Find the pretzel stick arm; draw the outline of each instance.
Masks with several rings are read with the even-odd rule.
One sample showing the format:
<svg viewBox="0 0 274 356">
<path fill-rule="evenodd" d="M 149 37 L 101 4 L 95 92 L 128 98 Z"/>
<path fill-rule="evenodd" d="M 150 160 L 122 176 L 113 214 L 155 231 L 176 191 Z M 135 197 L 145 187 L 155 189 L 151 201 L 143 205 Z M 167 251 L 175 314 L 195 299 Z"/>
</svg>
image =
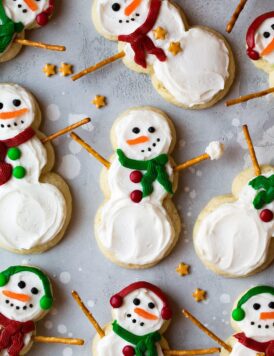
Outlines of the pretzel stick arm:
<svg viewBox="0 0 274 356">
<path fill-rule="evenodd" d="M 228 107 L 231 106 L 239 104 L 244 102 L 265 96 L 269 94 L 274 93 L 274 89 L 273 87 L 268 89 L 254 93 L 249 94 L 244 96 L 241 96 L 238 98 L 233 99 L 226 101 L 225 105 Z"/>
<path fill-rule="evenodd" d="M 248 0 L 240 0 L 240 1 L 233 14 L 226 27 L 226 31 L 229 33 L 231 32 L 234 27 L 235 24 L 237 20 L 244 8 Z"/>
<path fill-rule="evenodd" d="M 256 176 L 262 175 L 261 174 L 261 169 L 257 159 L 253 144 L 249 133 L 248 127 L 247 125 L 243 125 L 243 131 L 248 147 L 250 155 L 254 169 Z"/>
<path fill-rule="evenodd" d="M 96 331 L 100 337 L 101 338 L 103 338 L 105 336 L 105 332 L 104 331 L 96 320 L 92 314 L 87 308 L 84 304 L 80 297 L 76 291 L 72 291 L 72 295 L 76 302 L 79 306 L 82 311 L 86 316 L 93 326 Z"/>
<path fill-rule="evenodd" d="M 197 319 L 189 312 L 187 310 L 183 310 L 182 312 L 185 317 L 192 321 L 192 323 L 198 327 L 200 329 L 207 335 L 216 342 L 222 347 L 229 352 L 233 351 L 231 346 L 227 344 L 211 331 L 207 328 Z"/>
<path fill-rule="evenodd" d="M 174 171 L 178 172 L 200 163 L 203 161 L 211 159 L 210 158 L 210 156 L 206 153 L 192 159 L 181 164 L 176 166 L 174 169 Z"/>
<path fill-rule="evenodd" d="M 91 120 L 90 118 L 86 118 L 82 120 L 73 124 L 63 129 L 62 129 L 55 133 L 49 136 L 42 139 L 41 142 L 44 144 L 55 139 L 56 138 L 61 136 L 77 128 L 90 122 Z"/>
<path fill-rule="evenodd" d="M 201 355 L 206 355 L 220 353 L 222 349 L 218 348 L 209 348 L 207 349 L 203 349 L 185 350 L 163 350 L 165 356 L 182 356 Z"/>
<path fill-rule="evenodd" d="M 35 336 L 34 339 L 35 342 L 44 343 L 58 343 L 63 344 L 80 346 L 84 344 L 84 340 L 76 338 L 67 338 L 51 337 L 39 336 Z"/>
<path fill-rule="evenodd" d="M 66 47 L 64 46 L 47 44 L 45 43 L 33 41 L 32 41 L 26 39 L 16 38 L 15 37 L 14 42 L 21 45 L 33 47 L 40 48 L 53 51 L 57 51 L 61 52 L 66 51 Z"/>
</svg>

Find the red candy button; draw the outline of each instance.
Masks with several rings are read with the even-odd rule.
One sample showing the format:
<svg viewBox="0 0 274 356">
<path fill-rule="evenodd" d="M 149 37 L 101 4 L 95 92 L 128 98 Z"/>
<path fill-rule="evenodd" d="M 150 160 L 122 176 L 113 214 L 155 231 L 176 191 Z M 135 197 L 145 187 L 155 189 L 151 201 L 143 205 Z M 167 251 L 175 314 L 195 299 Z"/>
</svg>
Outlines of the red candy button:
<svg viewBox="0 0 274 356">
<path fill-rule="evenodd" d="M 268 209 L 265 209 L 261 211 L 260 215 L 260 219 L 264 222 L 270 222 L 273 218 L 273 213 L 272 211 Z"/>
<path fill-rule="evenodd" d="M 139 203 L 142 199 L 142 191 L 138 190 L 133 190 L 135 191 L 131 192 L 130 196 L 131 200 L 135 203 Z"/>
<path fill-rule="evenodd" d="M 133 347 L 128 345 L 129 346 L 125 346 L 123 349 L 123 351 L 122 351 L 124 356 L 131 356 L 135 355 L 135 351 Z"/>
<path fill-rule="evenodd" d="M 134 183 L 140 183 L 142 179 L 143 175 L 141 172 L 136 170 L 136 171 L 131 172 L 130 176 L 130 180 Z"/>
</svg>

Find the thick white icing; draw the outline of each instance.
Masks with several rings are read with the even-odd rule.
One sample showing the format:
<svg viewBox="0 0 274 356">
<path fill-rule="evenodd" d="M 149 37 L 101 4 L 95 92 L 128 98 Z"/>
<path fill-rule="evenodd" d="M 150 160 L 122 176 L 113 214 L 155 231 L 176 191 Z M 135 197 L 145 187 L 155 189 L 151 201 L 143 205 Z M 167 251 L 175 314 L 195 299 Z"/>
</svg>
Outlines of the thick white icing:
<svg viewBox="0 0 274 356">
<path fill-rule="evenodd" d="M 13 177 L 5 184 L 0 187 L 0 208 L 1 212 L 0 219 L 0 245 L 8 249 L 24 250 L 28 250 L 50 242 L 61 230 L 65 222 L 67 212 L 65 199 L 59 190 L 54 185 L 39 182 L 41 173 L 47 161 L 47 154 L 44 146 L 38 138 L 34 137 L 25 143 L 19 146 L 21 153 L 21 158 L 15 161 L 11 161 L 6 156 L 6 162 L 10 163 L 14 167 L 20 165 L 26 169 L 26 176 L 22 179 L 17 179 Z M 16 118 L 5 120 L 0 119 L 0 139 L 5 139 L 13 137 L 31 125 L 35 117 L 36 109 L 33 100 L 27 92 L 20 86 L 4 84 L 0 86 L 0 101 L 3 105 L 0 113 L 13 111 L 27 108 L 28 112 L 22 116 Z M 14 107 L 13 102 L 14 99 L 22 101 L 20 107 Z M 18 126 L 13 126 L 15 122 Z M 3 129 L 1 125 L 5 126 Z"/>
<path fill-rule="evenodd" d="M 274 29 L 270 26 L 274 26 L 274 18 L 269 18 L 263 22 L 256 32 L 255 37 L 255 50 L 260 54 L 274 39 Z M 263 56 L 263 59 L 270 63 L 270 64 L 274 64 L 274 50 L 273 52 L 267 55 Z M 270 35 L 268 38 L 264 37 L 263 33 L 269 33 Z"/>
<path fill-rule="evenodd" d="M 261 266 L 265 261 L 267 256 L 269 244 L 274 232 L 274 222 L 273 220 L 268 223 L 263 222 L 259 216 L 261 210 L 256 210 L 252 203 L 257 191 L 247 184 L 240 193 L 238 200 L 232 203 L 226 203 L 221 205 L 203 219 L 196 236 L 194 240 L 195 246 L 203 260 L 214 265 L 222 272 L 236 276 L 246 275 Z M 269 209 L 274 212 L 274 203 L 266 205 L 263 209 Z M 273 172 L 266 174 L 266 176 L 273 174 Z"/>
<path fill-rule="evenodd" d="M 172 5 L 167 0 L 163 0 L 162 3 L 160 13 L 154 28 L 161 27 L 168 31 L 165 40 L 155 40 L 152 30 L 147 35 L 152 39 L 156 46 L 162 48 L 165 52 L 168 58 L 166 62 L 160 62 L 154 55 L 147 55 L 147 62 L 153 66 L 153 74 L 157 80 L 161 82 L 171 95 L 175 98 L 177 102 L 189 107 L 205 104 L 211 101 L 215 95 L 224 89 L 226 81 L 229 75 L 228 71 L 230 59 L 227 48 L 223 40 L 207 30 L 202 28 L 193 28 L 186 31 L 182 18 L 178 9 Z M 118 12 L 114 12 L 111 7 L 113 2 L 106 0 L 98 0 L 97 5 L 97 15 L 106 35 L 118 36 L 118 35 L 131 33 L 145 21 L 147 14 L 149 1 L 145 0 L 141 2 L 141 6 L 137 8 L 133 15 L 134 19 L 135 13 L 139 13 L 140 17 L 136 18 L 134 22 L 130 20 L 132 16 L 128 18 L 129 24 L 125 23 L 125 16 L 123 12 L 123 8 Z M 175 56 L 168 51 L 169 46 L 171 42 L 180 42 L 182 51 Z M 126 56 L 130 61 L 134 61 L 134 53 L 130 45 L 126 44 L 124 49 Z M 118 22 L 122 18 L 123 23 Z M 128 4 L 128 0 L 126 2 L 122 4 Z"/>
<path fill-rule="evenodd" d="M 217 141 L 212 141 L 208 146 L 205 151 L 210 157 L 211 160 L 217 160 L 221 158 L 223 154 L 224 150 L 224 145 Z"/>
</svg>

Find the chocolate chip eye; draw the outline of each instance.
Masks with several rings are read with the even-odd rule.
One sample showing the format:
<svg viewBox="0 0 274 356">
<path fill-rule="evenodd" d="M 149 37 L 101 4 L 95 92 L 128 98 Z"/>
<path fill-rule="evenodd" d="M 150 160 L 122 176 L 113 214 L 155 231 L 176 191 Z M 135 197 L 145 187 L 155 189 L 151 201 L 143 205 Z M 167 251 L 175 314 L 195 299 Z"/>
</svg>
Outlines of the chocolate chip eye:
<svg viewBox="0 0 274 356">
<path fill-rule="evenodd" d="M 138 127 L 134 127 L 132 130 L 132 132 L 136 134 L 140 133 L 140 129 Z"/>
<path fill-rule="evenodd" d="M 269 38 L 270 37 L 270 33 L 266 31 L 266 32 L 263 33 L 263 35 L 265 38 Z"/>
<path fill-rule="evenodd" d="M 140 305 L 141 302 L 140 299 L 136 298 L 133 300 L 133 304 L 137 306 Z"/>
<path fill-rule="evenodd" d="M 37 288 L 34 287 L 31 289 L 31 293 L 35 295 L 37 295 L 39 292 Z"/>
<path fill-rule="evenodd" d="M 19 99 L 15 99 L 14 101 L 13 99 L 13 104 L 15 107 L 19 107 L 21 105 L 21 101 Z"/>
<path fill-rule="evenodd" d="M 272 26 L 271 24 L 271 27 L 274 31 L 274 23 Z"/>
<path fill-rule="evenodd" d="M 20 281 L 18 284 L 18 286 L 20 289 L 24 289 L 26 287 L 26 283 L 24 281 Z"/>
<path fill-rule="evenodd" d="M 260 304 L 256 303 L 253 305 L 253 307 L 255 310 L 259 310 L 261 306 Z"/>
<path fill-rule="evenodd" d="M 121 7 L 119 3 L 115 3 L 113 4 L 112 5 L 112 10 L 116 12 L 120 10 Z"/>
<path fill-rule="evenodd" d="M 274 309 L 274 302 L 271 302 L 268 304 L 269 308 Z"/>
<path fill-rule="evenodd" d="M 155 308 L 155 304 L 151 302 L 149 304 L 148 302 L 148 306 L 150 309 L 154 309 Z"/>
<path fill-rule="evenodd" d="M 0 110 L 4 107 L 3 103 L 0 103 Z"/>
<path fill-rule="evenodd" d="M 150 133 L 153 133 L 157 130 L 153 127 L 149 127 L 148 130 Z"/>
</svg>

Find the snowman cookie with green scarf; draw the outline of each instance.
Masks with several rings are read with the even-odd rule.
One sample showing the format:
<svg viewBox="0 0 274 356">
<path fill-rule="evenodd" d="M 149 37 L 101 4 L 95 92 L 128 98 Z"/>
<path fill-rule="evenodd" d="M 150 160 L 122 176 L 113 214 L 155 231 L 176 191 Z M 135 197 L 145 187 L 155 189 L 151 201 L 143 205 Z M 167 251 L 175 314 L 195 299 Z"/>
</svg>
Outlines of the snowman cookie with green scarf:
<svg viewBox="0 0 274 356">
<path fill-rule="evenodd" d="M 23 45 L 31 46 L 41 48 L 58 51 L 64 51 L 66 47 L 55 45 L 49 45 L 44 43 L 31 41 L 25 39 L 25 30 L 29 30 L 41 27 L 47 25 L 54 11 L 54 0 L 0 0 L 0 62 L 4 62 L 13 59 L 20 51 Z"/>
<path fill-rule="evenodd" d="M 101 175 L 101 187 L 105 196 L 105 201 L 98 211 L 95 221 L 95 233 L 98 244 L 103 253 L 113 262 L 128 268 L 146 268 L 156 264 L 161 260 L 172 250 L 178 239 L 181 228 L 180 220 L 176 209 L 172 201 L 172 196 L 177 191 L 178 172 L 203 160 L 220 158 L 223 151 L 222 145 L 217 142 L 211 143 L 204 154 L 176 167 L 170 155 L 174 147 L 176 139 L 176 133 L 172 122 L 168 116 L 159 110 L 151 107 L 140 107 L 130 109 L 121 115 L 115 122 L 111 131 L 111 140 L 116 153 L 109 161 L 105 160 L 77 135 L 73 134 L 71 136 L 106 166 Z"/>
<path fill-rule="evenodd" d="M 53 297 L 51 284 L 49 279 L 46 274 L 36 267 L 28 266 L 12 266 L 1 272 L 0 273 L 0 352 L 1 356 L 14 356 L 25 355 L 31 348 L 34 342 L 47 343 L 60 343 L 74 345 L 82 345 L 84 342 L 80 339 L 74 339 L 51 337 L 36 336 L 36 322 L 45 317 L 52 307 L 53 303 Z"/>
</svg>

